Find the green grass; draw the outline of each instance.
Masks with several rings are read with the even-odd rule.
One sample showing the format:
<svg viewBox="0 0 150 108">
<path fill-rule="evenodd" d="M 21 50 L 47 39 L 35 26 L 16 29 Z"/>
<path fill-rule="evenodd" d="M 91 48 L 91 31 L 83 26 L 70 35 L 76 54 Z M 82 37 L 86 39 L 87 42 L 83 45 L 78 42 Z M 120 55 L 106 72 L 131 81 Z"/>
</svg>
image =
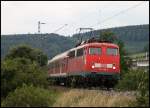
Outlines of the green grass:
<svg viewBox="0 0 150 108">
<path fill-rule="evenodd" d="M 146 55 L 146 53 L 144 52 L 140 53 L 138 53 L 130 55 L 131 58 L 140 58 Z"/>
</svg>

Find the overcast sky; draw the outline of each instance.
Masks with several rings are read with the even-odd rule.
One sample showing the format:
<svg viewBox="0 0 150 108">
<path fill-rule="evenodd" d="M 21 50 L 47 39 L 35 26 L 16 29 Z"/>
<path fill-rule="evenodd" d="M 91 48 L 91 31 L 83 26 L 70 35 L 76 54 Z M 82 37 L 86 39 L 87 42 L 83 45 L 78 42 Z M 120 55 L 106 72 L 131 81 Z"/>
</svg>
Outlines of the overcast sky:
<svg viewBox="0 0 150 108">
<path fill-rule="evenodd" d="M 64 35 L 71 35 L 78 32 L 76 29 L 82 27 L 92 27 L 95 29 L 99 29 L 115 27 L 121 26 L 134 25 L 145 24 L 149 24 L 149 1 L 114 1 L 62 1 L 1 1 L 1 34 L 16 34 L 37 33 L 38 31 L 38 21 L 40 21 L 46 23 L 46 24 L 41 25 L 41 32 L 44 33 L 56 33 Z M 57 31 L 60 27 L 61 29 Z M 68 24 L 65 26 L 63 25 Z M 129 8 L 132 7 L 134 8 Z"/>
</svg>

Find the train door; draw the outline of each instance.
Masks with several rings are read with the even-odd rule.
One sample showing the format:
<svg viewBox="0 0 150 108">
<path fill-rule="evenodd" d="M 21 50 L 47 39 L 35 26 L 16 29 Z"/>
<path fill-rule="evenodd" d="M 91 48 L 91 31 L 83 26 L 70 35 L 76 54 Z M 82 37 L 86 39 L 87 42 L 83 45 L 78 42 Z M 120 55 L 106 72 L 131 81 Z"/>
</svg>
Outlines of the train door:
<svg viewBox="0 0 150 108">
<path fill-rule="evenodd" d="M 68 70 L 67 68 L 68 72 L 69 73 L 75 72 L 75 67 L 76 69 L 75 64 L 76 66 L 75 57 L 75 50 L 71 51 L 68 53 L 69 58 L 68 56 Z"/>
<path fill-rule="evenodd" d="M 81 49 L 77 49 L 76 52 L 76 72 L 82 72 L 84 67 L 84 48 L 79 48 Z"/>
</svg>

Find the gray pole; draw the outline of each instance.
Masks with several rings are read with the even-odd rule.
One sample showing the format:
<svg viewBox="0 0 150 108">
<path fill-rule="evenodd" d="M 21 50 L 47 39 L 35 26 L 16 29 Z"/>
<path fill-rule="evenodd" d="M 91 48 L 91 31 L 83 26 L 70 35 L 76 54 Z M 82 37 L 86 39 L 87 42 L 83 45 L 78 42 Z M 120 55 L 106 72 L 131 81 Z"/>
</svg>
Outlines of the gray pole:
<svg viewBox="0 0 150 108">
<path fill-rule="evenodd" d="M 40 21 L 38 21 L 38 32 L 40 35 Z"/>
<path fill-rule="evenodd" d="M 147 51 L 146 54 L 146 61 L 148 57 L 147 56 Z"/>
<path fill-rule="evenodd" d="M 41 33 L 40 29 L 40 25 L 43 24 L 47 24 L 45 23 L 41 23 L 39 20 L 38 23 L 38 33 L 39 35 Z M 41 39 L 41 43 L 40 46 L 42 52 L 42 36 L 41 34 L 40 41 Z M 40 53 L 39 57 L 40 55 L 40 65 L 41 63 L 41 58 L 42 60 L 41 55 Z"/>
</svg>

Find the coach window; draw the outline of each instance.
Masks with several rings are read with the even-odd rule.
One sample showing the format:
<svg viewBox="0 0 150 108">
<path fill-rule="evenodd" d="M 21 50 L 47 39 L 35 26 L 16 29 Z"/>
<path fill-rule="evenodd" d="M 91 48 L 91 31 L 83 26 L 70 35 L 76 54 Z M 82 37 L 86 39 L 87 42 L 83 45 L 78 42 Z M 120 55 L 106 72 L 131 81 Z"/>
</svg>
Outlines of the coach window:
<svg viewBox="0 0 150 108">
<path fill-rule="evenodd" d="M 57 66 L 56 62 L 54 62 L 54 68 L 58 67 Z"/>
<path fill-rule="evenodd" d="M 49 64 L 49 68 L 53 68 L 53 64 L 51 64 L 53 63 Z"/>
<path fill-rule="evenodd" d="M 94 55 L 100 55 L 101 53 L 101 48 L 96 48 L 92 47 L 94 48 L 89 48 L 89 54 Z"/>
<path fill-rule="evenodd" d="M 110 55 L 117 55 L 118 50 L 116 49 L 118 48 L 107 48 L 107 54 Z"/>
<path fill-rule="evenodd" d="M 70 58 L 76 57 L 75 56 L 75 51 L 70 51 L 72 52 L 68 52 L 70 53 L 68 54 Z"/>
<path fill-rule="evenodd" d="M 77 51 L 77 58 L 79 56 L 83 56 L 83 48 L 79 49 Z"/>
</svg>

